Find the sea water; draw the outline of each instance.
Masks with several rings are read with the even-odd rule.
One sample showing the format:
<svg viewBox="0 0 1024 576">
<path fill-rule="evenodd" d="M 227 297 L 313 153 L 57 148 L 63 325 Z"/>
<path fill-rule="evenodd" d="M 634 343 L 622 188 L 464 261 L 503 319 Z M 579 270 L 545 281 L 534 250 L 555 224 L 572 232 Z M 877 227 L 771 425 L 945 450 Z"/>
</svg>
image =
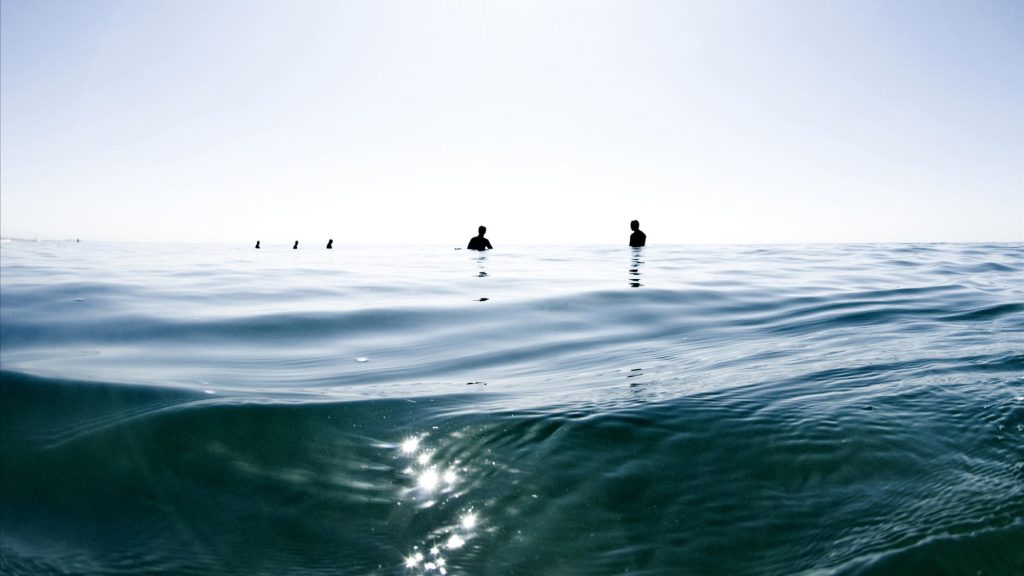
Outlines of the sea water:
<svg viewBox="0 0 1024 576">
<path fill-rule="evenodd" d="M 794 246 L 502 247 L 484 254 L 443 247 L 376 247 L 149 245 L 9 241 L 0 245 L 0 568 L 2 574 L 417 574 L 1024 575 L 1024 265 L 1021 244 L 810 245 Z"/>
</svg>

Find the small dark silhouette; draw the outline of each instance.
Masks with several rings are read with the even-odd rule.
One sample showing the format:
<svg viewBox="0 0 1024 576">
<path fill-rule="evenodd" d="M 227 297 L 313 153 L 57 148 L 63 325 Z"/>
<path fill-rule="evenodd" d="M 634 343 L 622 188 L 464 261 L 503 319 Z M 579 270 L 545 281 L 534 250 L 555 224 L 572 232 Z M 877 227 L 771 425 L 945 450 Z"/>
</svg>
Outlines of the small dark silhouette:
<svg viewBox="0 0 1024 576">
<path fill-rule="evenodd" d="M 259 239 L 256 243 L 255 248 L 255 249 L 259 249 L 261 248 Z"/>
<path fill-rule="evenodd" d="M 631 228 L 633 231 L 630 237 L 629 245 L 632 247 L 641 247 L 645 246 L 646 240 L 646 234 L 640 230 L 638 220 L 633 220 L 630 224 Z"/>
<path fill-rule="evenodd" d="M 333 239 L 329 239 L 329 240 L 326 246 L 326 249 L 332 249 L 333 247 Z"/>
<path fill-rule="evenodd" d="M 298 247 L 299 242 L 297 241 L 296 240 L 293 246 L 293 249 L 297 249 Z"/>
<path fill-rule="evenodd" d="M 486 232 L 486 226 L 479 226 L 478 230 L 479 232 L 478 236 L 471 238 L 466 249 L 482 251 L 493 248 L 491 244 L 484 236 Z"/>
</svg>

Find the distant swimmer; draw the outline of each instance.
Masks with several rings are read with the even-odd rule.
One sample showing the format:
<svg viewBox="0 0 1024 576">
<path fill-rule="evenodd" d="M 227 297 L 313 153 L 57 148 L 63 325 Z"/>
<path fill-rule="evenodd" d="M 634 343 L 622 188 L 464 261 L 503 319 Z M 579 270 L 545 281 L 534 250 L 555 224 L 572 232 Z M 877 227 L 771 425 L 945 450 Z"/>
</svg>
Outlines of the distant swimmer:
<svg viewBox="0 0 1024 576">
<path fill-rule="evenodd" d="M 298 247 L 299 242 L 297 241 L 296 240 L 293 246 L 293 249 L 297 249 Z"/>
<path fill-rule="evenodd" d="M 329 240 L 326 246 L 326 249 L 332 249 L 333 247 L 333 239 L 329 239 Z"/>
<path fill-rule="evenodd" d="M 630 237 L 629 245 L 632 247 L 641 247 L 645 246 L 646 240 L 646 234 L 640 230 L 638 220 L 633 220 L 630 224 L 631 228 L 633 231 Z"/>
<path fill-rule="evenodd" d="M 255 248 L 255 249 L 259 249 L 261 248 L 259 239 L 256 243 Z"/>
<path fill-rule="evenodd" d="M 486 232 L 486 226 L 479 226 L 478 230 L 479 232 L 478 236 L 471 238 L 466 249 L 482 251 L 493 248 L 491 244 L 484 236 Z"/>
</svg>

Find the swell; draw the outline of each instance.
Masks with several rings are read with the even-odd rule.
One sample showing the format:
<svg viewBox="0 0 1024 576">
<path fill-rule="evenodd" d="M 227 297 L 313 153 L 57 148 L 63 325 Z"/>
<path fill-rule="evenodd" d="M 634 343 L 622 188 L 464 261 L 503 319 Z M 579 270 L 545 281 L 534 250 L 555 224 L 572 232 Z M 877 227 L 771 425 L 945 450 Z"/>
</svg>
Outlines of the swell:
<svg viewBox="0 0 1024 576">
<path fill-rule="evenodd" d="M 459 536 L 471 545 L 444 550 L 452 571 L 537 573 L 552 567 L 566 573 L 618 572 L 671 574 L 682 567 L 699 574 L 727 565 L 734 574 L 822 572 L 887 573 L 879 566 L 955 566 L 953 554 L 929 561 L 932 541 L 979 543 L 990 553 L 983 567 L 1013 566 L 1024 494 L 1019 467 L 1024 408 L 1003 389 L 930 386 L 891 387 L 873 397 L 873 411 L 834 398 L 867 373 L 813 373 L 808 381 L 831 382 L 830 388 L 780 383 L 778 393 L 721 389 L 653 402 L 633 402 L 610 409 L 591 403 L 567 409 L 483 410 L 473 395 L 331 403 L 251 394 L 208 398 L 195 391 L 41 379 L 5 372 L 0 375 L 0 475 L 4 556 L 11 574 L 90 567 L 110 573 L 320 573 L 343 566 L 349 571 L 394 573 L 408 556 Z M 989 360 L 990 365 L 1019 366 L 1020 357 Z M 451 470 L 451 482 L 426 482 L 432 469 L 436 478 Z M 590 526 L 588 538 L 577 537 L 581 526 Z"/>
<path fill-rule="evenodd" d="M 991 343 L 990 326 L 1004 326 L 1013 333 L 1024 325 L 1024 305 L 956 284 L 840 293 L 801 290 L 768 294 L 758 290 L 664 289 L 592 291 L 566 295 L 424 307 L 407 306 L 337 310 L 315 305 L 312 310 L 235 314 L 222 311 L 214 318 L 148 314 L 127 306 L 116 311 L 66 303 L 59 311 L 46 312 L 5 298 L 0 333 L 5 367 L 13 361 L 57 367 L 73 362 L 82 374 L 95 379 L 110 379 L 131 364 L 130 380 L 157 384 L 212 381 L 221 386 L 338 386 L 431 380 L 464 381 L 511 379 L 540 371 L 556 374 L 574 367 L 625 364 L 638 354 L 674 358 L 702 355 L 711 348 L 729 347 L 734 368 L 774 354 L 763 346 L 802 346 L 809 350 L 830 342 L 838 351 L 869 335 L 877 342 L 910 338 L 947 348 L 943 340 L 971 338 L 965 328 L 979 329 L 976 345 Z"/>
<path fill-rule="evenodd" d="M 1022 314 L 1024 302 L 991 301 L 992 297 L 960 286 L 939 285 L 849 293 L 831 292 L 808 294 L 777 292 L 770 295 L 758 290 L 650 289 L 641 292 L 593 291 L 555 297 L 537 297 L 513 303 L 489 302 L 470 308 L 463 304 L 457 306 L 368 308 L 352 310 L 324 308 L 265 313 L 224 314 L 210 317 L 144 313 L 122 302 L 118 309 L 105 305 L 93 310 L 84 302 L 77 305 L 67 296 L 34 289 L 26 296 L 6 291 L 4 307 L 5 333 L 19 343 L 72 341 L 88 337 L 116 343 L 144 338 L 159 341 L 201 338 L 214 342 L 238 339 L 296 338 L 303 342 L 342 334 L 367 335 L 429 329 L 462 324 L 483 317 L 489 320 L 532 314 L 541 321 L 556 316 L 598 327 L 634 323 L 649 326 L 681 317 L 715 321 L 723 326 L 766 326 L 777 332 L 803 327 L 826 328 L 832 325 L 885 324 L 907 316 L 949 321 L 993 320 Z M 117 300 L 132 300 L 132 296 L 117 296 Z M 54 330 L 57 323 L 69 330 Z"/>
<path fill-rule="evenodd" d="M 365 573 L 377 570 L 382 558 L 399 558 L 388 553 L 393 542 L 371 537 L 373 525 L 392 513 L 395 469 L 380 453 L 416 416 L 415 407 L 404 401 L 310 403 L 254 396 L 210 398 L 194 391 L 34 378 L 6 371 L 0 374 L 0 506 L 5 511 L 0 521 L 5 574 L 81 572 L 115 574 L 204 573 L 271 574 L 337 573 L 338 567 Z M 366 527 L 366 533 L 351 533 L 353 523 Z"/>
<path fill-rule="evenodd" d="M 425 561 L 443 557 L 453 573 L 815 574 L 1016 573 L 1024 505 L 1024 400 L 1019 246 L 921 246 L 647 250 L 636 263 L 612 249 L 540 259 L 496 256 L 467 260 L 457 253 L 440 268 L 424 259 L 428 277 L 407 279 L 386 260 L 359 272 L 288 257 L 273 265 L 252 258 L 219 271 L 217 255 L 204 256 L 203 269 L 171 263 L 165 272 L 147 258 L 98 283 L 59 266 L 13 267 L 5 251 L 0 331 L 0 571 L 6 573 L 193 574 L 425 573 Z"/>
</svg>

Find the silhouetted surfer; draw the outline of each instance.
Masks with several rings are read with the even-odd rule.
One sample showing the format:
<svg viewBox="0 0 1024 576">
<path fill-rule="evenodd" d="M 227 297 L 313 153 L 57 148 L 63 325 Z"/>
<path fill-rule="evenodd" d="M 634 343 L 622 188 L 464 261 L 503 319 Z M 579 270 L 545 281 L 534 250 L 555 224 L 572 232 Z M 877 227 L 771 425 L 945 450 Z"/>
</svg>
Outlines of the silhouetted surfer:
<svg viewBox="0 0 1024 576">
<path fill-rule="evenodd" d="M 632 247 L 641 247 L 645 246 L 646 240 L 646 234 L 640 230 L 638 220 L 633 220 L 630 224 L 631 228 L 633 231 L 630 237 L 629 245 Z"/>
<path fill-rule="evenodd" d="M 255 248 L 255 249 L 259 249 L 261 248 L 259 239 L 256 243 Z"/>
<path fill-rule="evenodd" d="M 326 249 L 332 249 L 333 247 L 333 239 L 329 239 L 329 240 L 326 246 Z"/>
<path fill-rule="evenodd" d="M 297 249 L 298 247 L 299 242 L 297 241 L 296 240 L 293 246 L 293 249 Z"/>
<path fill-rule="evenodd" d="M 479 233 L 478 236 L 471 238 L 466 249 L 483 251 L 488 249 L 492 249 L 491 243 L 484 236 L 486 232 L 486 227 L 481 225 L 478 229 Z"/>
</svg>

